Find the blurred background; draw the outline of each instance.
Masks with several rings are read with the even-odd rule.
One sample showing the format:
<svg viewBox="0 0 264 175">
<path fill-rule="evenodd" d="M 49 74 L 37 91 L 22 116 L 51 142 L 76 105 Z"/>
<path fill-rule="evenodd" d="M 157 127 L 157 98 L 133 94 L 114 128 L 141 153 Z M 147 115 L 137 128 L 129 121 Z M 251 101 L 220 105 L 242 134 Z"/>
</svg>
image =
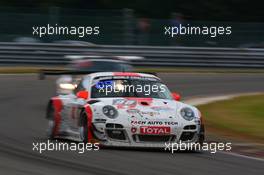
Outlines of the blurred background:
<svg viewBox="0 0 264 175">
<path fill-rule="evenodd" d="M 1 113 L 0 122 L 0 174 L 10 175 L 17 174 L 100 174 L 104 175 L 135 174 L 169 175 L 174 174 L 219 174 L 263 174 L 264 142 L 263 128 L 264 104 L 264 14 L 262 1 L 257 0 L 116 0 L 0 0 L 0 109 Z M 49 98 L 56 95 L 56 81 L 59 76 L 49 77 L 42 81 L 38 79 L 44 69 L 52 72 L 60 70 L 64 71 L 67 64 L 75 71 L 83 68 L 82 64 L 73 64 L 73 54 L 78 62 L 83 58 L 104 57 L 104 63 L 90 64 L 91 62 L 83 64 L 85 69 L 91 70 L 88 65 L 101 65 L 104 69 L 110 65 L 132 67 L 137 72 L 155 72 L 172 91 L 180 93 L 183 101 L 196 105 L 202 112 L 206 130 L 206 142 L 232 142 L 232 152 L 212 154 L 207 152 L 185 153 L 175 155 L 148 150 L 143 151 L 102 149 L 98 152 L 90 152 L 80 155 L 75 152 L 48 152 L 41 154 L 32 151 L 32 142 L 41 142 L 47 140 L 46 132 L 47 124 L 45 117 L 47 103 Z M 194 26 L 232 26 L 232 35 L 220 35 L 214 38 L 203 35 L 193 35 L 179 36 L 172 38 L 164 35 L 164 26 L 177 26 L 180 24 Z M 81 38 L 76 35 L 48 35 L 41 37 L 32 34 L 32 27 L 41 26 L 48 26 L 46 24 L 62 26 L 100 26 L 100 35 L 91 35 Z M 137 59 L 115 63 L 106 61 L 117 56 L 137 56 L 144 59 Z M 233 153 L 257 157 L 262 160 L 235 155 Z"/>
<path fill-rule="evenodd" d="M 137 0 L 132 1 L 124 0 L 44 0 L 35 1 L 31 0 L 0 0 L 0 41 L 11 42 L 9 41 L 24 42 L 57 42 L 60 40 L 80 40 L 97 44 L 132 45 L 187 46 L 231 47 L 248 47 L 259 48 L 264 46 L 263 40 L 264 40 L 264 14 L 260 1 L 244 0 L 230 0 L 226 1 L 212 0 L 199 0 L 195 1 L 187 0 L 165 0 L 167 1 Z M 172 39 L 164 35 L 164 26 L 174 25 L 177 24 L 189 24 L 192 26 L 232 26 L 232 34 L 228 36 L 223 35 L 213 38 L 207 36 L 201 35 L 183 36 Z M 48 24 L 66 26 L 100 26 L 100 36 L 91 36 L 80 38 L 76 36 L 64 35 L 45 36 L 41 38 L 32 35 L 32 26 L 45 26 Z"/>
</svg>

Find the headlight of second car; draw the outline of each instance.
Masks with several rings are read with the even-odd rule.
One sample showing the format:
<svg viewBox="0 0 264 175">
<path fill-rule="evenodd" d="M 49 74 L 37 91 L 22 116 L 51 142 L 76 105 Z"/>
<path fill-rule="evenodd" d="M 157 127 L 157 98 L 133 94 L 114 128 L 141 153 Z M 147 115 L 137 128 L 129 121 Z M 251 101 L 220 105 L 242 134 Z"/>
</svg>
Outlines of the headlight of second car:
<svg viewBox="0 0 264 175">
<path fill-rule="evenodd" d="M 195 115 L 192 109 L 188 107 L 185 107 L 181 109 L 180 113 L 183 118 L 188 121 L 190 121 L 194 119 L 195 117 Z"/>
<path fill-rule="evenodd" d="M 102 110 L 103 114 L 112 119 L 117 117 L 118 116 L 118 112 L 113 106 L 107 105 L 108 106 L 104 106 Z"/>
<path fill-rule="evenodd" d="M 58 85 L 60 86 L 59 87 L 62 89 L 70 90 L 74 90 L 75 89 L 77 85 L 69 83 L 62 83 Z"/>
</svg>

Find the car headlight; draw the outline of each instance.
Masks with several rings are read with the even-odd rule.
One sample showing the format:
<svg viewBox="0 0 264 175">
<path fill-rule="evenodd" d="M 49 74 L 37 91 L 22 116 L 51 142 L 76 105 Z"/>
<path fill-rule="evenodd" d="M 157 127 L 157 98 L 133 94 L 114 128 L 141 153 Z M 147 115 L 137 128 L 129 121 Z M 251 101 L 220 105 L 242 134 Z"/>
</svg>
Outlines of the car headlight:
<svg viewBox="0 0 264 175">
<path fill-rule="evenodd" d="M 103 114 L 112 119 L 117 117 L 118 116 L 118 112 L 117 111 L 113 106 L 107 105 L 108 106 L 104 106 L 102 110 Z"/>
<path fill-rule="evenodd" d="M 195 117 L 195 115 L 192 109 L 188 107 L 184 107 L 186 108 L 182 108 L 180 112 L 181 115 L 185 120 L 190 121 L 194 119 Z"/>
<path fill-rule="evenodd" d="M 75 84 L 67 83 L 63 83 L 59 84 L 59 87 L 62 89 L 70 90 L 74 90 L 76 87 L 76 85 Z"/>
</svg>

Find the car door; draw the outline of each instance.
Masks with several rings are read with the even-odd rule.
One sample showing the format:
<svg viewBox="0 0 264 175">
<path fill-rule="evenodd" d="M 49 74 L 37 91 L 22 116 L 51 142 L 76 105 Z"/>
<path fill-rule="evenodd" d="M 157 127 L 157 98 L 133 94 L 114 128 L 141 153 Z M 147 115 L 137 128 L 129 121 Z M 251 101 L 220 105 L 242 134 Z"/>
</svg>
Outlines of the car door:
<svg viewBox="0 0 264 175">
<path fill-rule="evenodd" d="M 79 118 L 80 116 L 81 108 L 86 102 L 86 100 L 81 98 L 79 98 L 75 95 L 80 91 L 86 90 L 85 89 L 83 85 L 83 81 L 80 81 L 76 88 L 73 92 L 74 98 L 69 102 L 70 110 L 68 115 L 68 119 L 70 122 L 70 128 L 71 132 L 76 133 L 78 136 L 79 132 Z"/>
<path fill-rule="evenodd" d="M 77 98 L 76 94 L 80 91 L 85 89 L 84 88 L 82 84 L 82 81 L 80 81 L 73 93 L 65 96 L 66 98 L 64 105 L 62 113 L 62 122 L 61 124 L 64 132 L 65 130 L 67 134 L 73 137 L 78 137 L 79 135 L 79 121 L 80 107 L 84 105 L 85 104 L 85 100 L 83 99 Z"/>
</svg>

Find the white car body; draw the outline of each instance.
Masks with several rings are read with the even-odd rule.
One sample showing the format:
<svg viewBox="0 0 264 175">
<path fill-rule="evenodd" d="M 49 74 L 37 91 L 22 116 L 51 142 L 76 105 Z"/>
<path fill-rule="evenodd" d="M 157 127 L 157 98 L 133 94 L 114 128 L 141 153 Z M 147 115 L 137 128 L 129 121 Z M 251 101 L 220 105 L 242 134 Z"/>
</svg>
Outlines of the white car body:
<svg viewBox="0 0 264 175">
<path fill-rule="evenodd" d="M 84 76 L 74 93 L 79 91 L 88 92 L 87 98 L 78 98 L 79 96 L 73 93 L 66 95 L 60 95 L 51 99 L 47 113 L 47 117 L 49 120 L 49 135 L 56 138 L 66 138 L 79 141 L 84 141 L 84 137 L 90 137 L 86 141 L 91 142 L 95 140 L 105 146 L 140 147 L 164 147 L 164 143 L 180 142 L 192 142 L 199 143 L 203 142 L 204 136 L 204 130 L 200 112 L 196 107 L 177 101 L 172 98 L 165 99 L 146 97 L 142 98 L 136 97 L 112 97 L 94 98 L 91 93 L 95 82 L 102 77 L 113 77 L 117 79 L 149 78 L 155 81 L 160 82 L 159 78 L 153 75 L 148 74 L 119 72 L 102 72 L 98 73 L 94 73 Z M 190 120 L 183 118 L 181 112 L 184 108 L 192 111 L 193 118 Z M 87 135 L 83 134 L 84 126 L 80 124 L 83 111 L 87 117 Z M 50 107 L 54 107 L 54 118 L 49 115 Z M 111 117 L 107 116 L 113 107 L 115 117 Z"/>
</svg>

